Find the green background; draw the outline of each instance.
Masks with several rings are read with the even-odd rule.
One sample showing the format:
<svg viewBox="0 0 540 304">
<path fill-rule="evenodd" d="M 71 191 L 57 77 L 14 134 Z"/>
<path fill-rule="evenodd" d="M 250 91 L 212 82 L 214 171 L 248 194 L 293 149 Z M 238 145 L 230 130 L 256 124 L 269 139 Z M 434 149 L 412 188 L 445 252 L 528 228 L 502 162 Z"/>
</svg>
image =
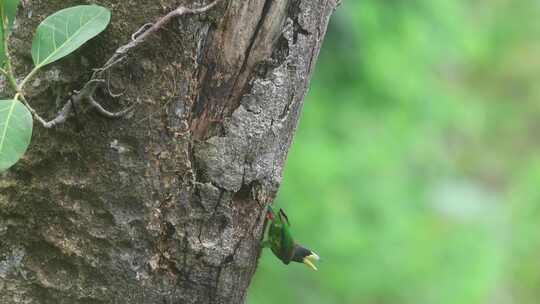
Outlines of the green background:
<svg viewBox="0 0 540 304">
<path fill-rule="evenodd" d="M 540 1 L 508 0 L 345 0 L 333 18 L 289 156 L 276 206 L 287 210 L 295 238 L 321 255 L 320 271 L 314 272 L 300 264 L 285 266 L 266 249 L 249 292 L 249 304 L 291 303 L 456 304 L 480 303 L 509 304 L 540 303 L 540 83 Z"/>
</svg>

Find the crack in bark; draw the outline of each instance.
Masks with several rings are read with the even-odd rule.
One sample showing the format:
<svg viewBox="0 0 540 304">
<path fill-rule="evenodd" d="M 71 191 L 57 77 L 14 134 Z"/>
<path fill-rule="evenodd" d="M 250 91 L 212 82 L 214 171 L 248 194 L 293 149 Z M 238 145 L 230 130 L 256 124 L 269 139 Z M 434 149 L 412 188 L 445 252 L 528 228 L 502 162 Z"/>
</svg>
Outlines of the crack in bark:
<svg viewBox="0 0 540 304">
<path fill-rule="evenodd" d="M 214 37 L 207 48 L 208 66 L 202 73 L 199 81 L 202 85 L 200 92 L 192 109 L 191 129 L 195 138 L 200 139 L 206 139 L 217 134 L 223 133 L 222 124 L 225 118 L 230 116 L 238 107 L 242 96 L 250 90 L 250 81 L 257 72 L 257 65 L 271 57 L 274 50 L 277 34 L 282 28 L 282 21 L 287 14 L 288 0 L 263 0 L 260 15 L 253 29 L 250 29 L 250 37 L 242 37 L 244 46 L 241 65 L 229 66 L 226 57 L 233 55 L 226 50 L 221 53 L 213 49 L 213 43 L 220 43 L 223 38 L 230 34 L 226 31 L 233 31 L 237 29 L 227 29 L 221 33 L 222 37 Z M 246 2 L 242 5 L 249 6 L 251 2 Z M 227 97 L 223 101 L 223 95 Z"/>
<path fill-rule="evenodd" d="M 301 11 L 301 1 L 295 1 L 293 0 L 292 3 L 290 10 L 290 16 L 292 16 L 293 25 L 294 29 L 293 34 L 293 42 L 295 45 L 298 41 L 298 37 L 300 34 L 306 36 L 308 36 L 312 34 L 300 24 L 299 18 Z"/>
<path fill-rule="evenodd" d="M 169 246 L 170 238 L 174 234 L 176 230 L 172 224 L 168 222 L 165 218 L 166 216 L 165 212 L 169 209 L 169 205 L 173 197 L 169 194 L 165 199 L 159 206 L 157 211 L 159 214 L 159 222 L 160 228 L 158 241 L 156 244 L 156 250 L 158 254 L 158 265 L 159 269 L 166 270 L 170 272 L 175 278 L 179 276 L 181 272 L 177 267 L 173 257 L 171 255 Z"/>
<path fill-rule="evenodd" d="M 239 73 L 234 82 L 232 91 L 228 98 L 232 103 L 232 104 L 229 110 L 229 114 L 236 109 L 239 105 L 239 100 L 240 96 L 236 96 L 243 93 L 245 88 L 239 89 L 238 87 L 238 83 L 246 72 L 247 67 L 248 69 L 248 64 L 251 58 L 253 49 L 258 38 L 261 33 L 264 23 L 268 16 L 272 5 L 275 0 L 265 0 L 265 2 L 262 11 L 261 16 L 254 30 L 252 35 L 249 40 L 249 45 L 245 52 L 244 59 L 241 66 Z M 243 83 L 239 85 L 245 86 L 248 83 Z"/>
</svg>

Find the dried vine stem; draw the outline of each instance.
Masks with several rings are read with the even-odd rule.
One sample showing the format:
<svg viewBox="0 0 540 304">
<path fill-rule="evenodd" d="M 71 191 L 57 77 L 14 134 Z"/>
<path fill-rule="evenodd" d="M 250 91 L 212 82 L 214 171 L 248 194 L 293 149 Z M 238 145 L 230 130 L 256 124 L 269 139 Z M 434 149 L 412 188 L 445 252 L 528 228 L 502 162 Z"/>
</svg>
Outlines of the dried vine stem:
<svg viewBox="0 0 540 304">
<path fill-rule="evenodd" d="M 98 113 L 108 118 L 118 118 L 127 114 L 135 106 L 131 106 L 119 112 L 111 112 L 105 109 L 95 99 L 94 94 L 99 85 L 105 82 L 102 77 L 104 72 L 124 60 L 129 52 L 148 39 L 153 34 L 157 32 L 175 18 L 186 15 L 202 14 L 208 11 L 217 5 L 221 0 L 217 0 L 205 6 L 198 8 L 189 8 L 181 6 L 162 17 L 155 23 L 148 23 L 144 25 L 131 36 L 132 40 L 128 43 L 116 49 L 114 53 L 101 68 L 94 70 L 91 77 L 78 92 L 67 101 L 54 119 L 47 121 L 40 116 L 26 101 L 23 101 L 29 110 L 40 123 L 46 128 L 51 128 L 63 123 L 68 119 L 74 108 L 84 101 L 88 101 L 89 105 L 96 109 Z"/>
</svg>

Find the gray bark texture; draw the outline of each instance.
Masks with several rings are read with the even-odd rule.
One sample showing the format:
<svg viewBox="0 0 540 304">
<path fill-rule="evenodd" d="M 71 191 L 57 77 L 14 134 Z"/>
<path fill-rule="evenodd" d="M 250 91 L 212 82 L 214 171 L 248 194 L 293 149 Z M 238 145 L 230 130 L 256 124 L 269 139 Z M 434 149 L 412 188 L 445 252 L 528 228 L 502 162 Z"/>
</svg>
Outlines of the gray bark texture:
<svg viewBox="0 0 540 304">
<path fill-rule="evenodd" d="M 0 176 L 0 304 L 163 303 L 243 303 L 260 254 L 265 210 L 275 197 L 289 146 L 298 120 L 306 89 L 331 15 L 337 4 L 335 0 L 224 0 L 208 13 L 177 18 L 133 52 L 126 61 L 107 72 L 107 83 L 96 96 L 104 106 L 114 111 L 135 103 L 134 111 L 124 119 L 112 120 L 102 117 L 91 107 L 83 106 L 65 124 L 46 130 L 36 123 L 31 148 L 18 164 Z M 101 66 L 117 47 L 129 41 L 133 32 L 179 6 L 197 7 L 207 3 L 201 1 L 153 0 L 28 0 L 21 6 L 11 39 L 16 73 L 22 76 L 31 68 L 30 48 L 33 32 L 40 21 L 53 12 L 73 5 L 94 3 L 110 8 L 114 17 L 107 30 L 76 53 L 43 71 L 29 87 L 27 98 L 41 115 L 53 118 L 72 91 L 80 88 L 95 67 Z M 113 98 L 108 92 L 124 94 Z"/>
</svg>

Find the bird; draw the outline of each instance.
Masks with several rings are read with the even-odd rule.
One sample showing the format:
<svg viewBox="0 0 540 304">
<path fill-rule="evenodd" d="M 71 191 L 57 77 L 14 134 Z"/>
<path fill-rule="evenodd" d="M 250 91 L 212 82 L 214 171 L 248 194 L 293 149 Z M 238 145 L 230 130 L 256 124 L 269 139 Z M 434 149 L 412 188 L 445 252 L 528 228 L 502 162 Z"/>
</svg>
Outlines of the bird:
<svg viewBox="0 0 540 304">
<path fill-rule="evenodd" d="M 283 209 L 280 209 L 277 216 L 270 205 L 267 208 L 266 218 L 270 223 L 268 231 L 267 238 L 263 243 L 263 247 L 265 248 L 269 247 L 276 257 L 280 259 L 287 266 L 291 261 L 305 264 L 307 266 L 317 272 L 317 268 L 314 263 L 320 259 L 318 255 L 312 251 L 298 244 L 293 238 L 290 231 L 290 224 L 288 218 Z"/>
</svg>

